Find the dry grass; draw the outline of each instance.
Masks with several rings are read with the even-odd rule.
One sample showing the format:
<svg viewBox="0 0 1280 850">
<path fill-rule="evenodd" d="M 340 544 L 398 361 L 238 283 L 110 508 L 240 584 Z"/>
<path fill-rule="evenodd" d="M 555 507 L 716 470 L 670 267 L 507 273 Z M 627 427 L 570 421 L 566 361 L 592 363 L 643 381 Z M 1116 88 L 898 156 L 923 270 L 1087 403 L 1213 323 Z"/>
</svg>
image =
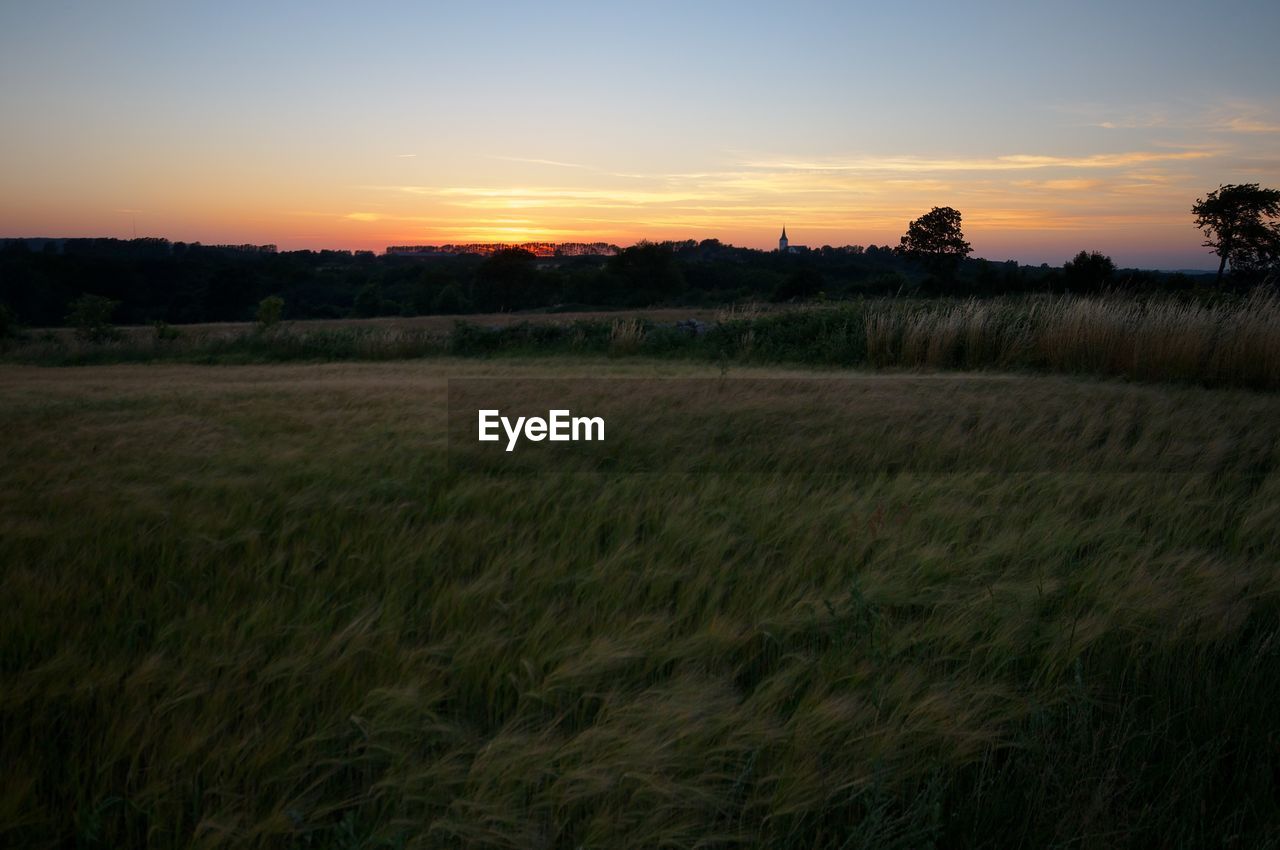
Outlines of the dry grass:
<svg viewBox="0 0 1280 850">
<path fill-rule="evenodd" d="M 654 322 L 672 322 L 694 318 L 710 322 L 719 312 L 714 310 L 694 308 L 682 309 L 651 309 L 616 311 L 578 311 L 557 313 L 537 312 L 511 312 L 484 314 L 362 318 L 314 319 L 285 322 L 288 327 L 321 331 L 356 330 L 387 334 L 403 332 L 444 336 L 448 334 L 456 321 L 463 320 L 485 327 L 503 327 L 530 321 L 547 324 L 566 325 L 584 321 L 612 321 L 617 317 L 642 319 Z M 183 334 L 206 339 L 232 339 L 254 331 L 257 326 L 252 322 L 218 322 L 189 324 L 174 326 Z M 152 326 L 122 326 L 119 330 L 128 338 L 147 342 L 155 335 Z M 68 342 L 74 337 L 70 328 L 38 328 L 33 331 L 36 335 L 50 333 Z"/>
<path fill-rule="evenodd" d="M 9 846 L 580 847 L 1269 846 L 1279 838 L 1273 708 L 1280 695 L 1280 484 L 1274 470 L 1280 397 L 1027 376 L 840 376 L 808 404 L 804 428 L 785 417 L 806 372 L 737 368 L 721 382 L 717 367 L 667 361 L 560 359 L 227 367 L 0 368 L 0 594 L 7 608 L 0 630 L 0 842 Z M 747 443 L 783 459 L 821 454 L 822 474 L 765 471 L 712 473 L 465 475 L 446 464 L 445 378 L 486 376 L 532 380 L 573 376 L 709 378 L 757 433 Z M 1086 475 L 1073 466 L 1034 474 L 892 472 L 894 451 L 989 457 L 1100 453 L 1125 470 Z M 619 409 L 690 464 L 714 460 L 734 434 L 694 442 L 660 428 L 652 394 L 634 393 Z M 1155 472 L 1200 446 L 1212 457 L 1184 473 Z"/>
<path fill-rule="evenodd" d="M 640 350 L 645 334 L 645 325 L 640 319 L 616 319 L 610 328 L 609 347 L 610 353 L 616 356 L 621 355 L 633 354 Z"/>
<path fill-rule="evenodd" d="M 3 353 L 6 360 L 47 365 L 165 361 L 224 363 L 349 360 L 392 360 L 449 354 L 462 355 L 582 353 L 659 356 L 754 364 L 793 363 L 830 366 L 941 370 L 1011 370 L 1127 377 L 1135 380 L 1280 390 L 1280 297 L 1260 291 L 1243 300 L 1207 305 L 1164 299 L 1065 296 L 963 300 L 874 299 L 825 307 L 787 308 L 765 312 L 757 304 L 715 312 L 715 322 L 696 328 L 676 328 L 677 320 L 707 316 L 707 312 L 653 311 L 637 314 L 512 315 L 469 317 L 461 329 L 454 317 L 342 322 L 302 322 L 263 332 L 237 326 L 183 328 L 177 340 L 160 340 L 134 329 L 116 342 L 90 343 L 68 339 L 66 334 L 34 334 Z"/>
<path fill-rule="evenodd" d="M 979 301 L 921 302 L 905 310 L 889 302 L 871 303 L 865 314 L 866 361 L 874 365 L 938 368 L 1031 368 L 1068 373 L 1125 376 L 1143 380 L 1200 382 L 1208 385 L 1280 387 L 1280 297 L 1260 291 L 1244 301 L 1230 305 L 1210 306 L 1164 300 L 1140 301 L 1126 298 L 1057 297 L 1014 302 L 1003 300 Z"/>
<path fill-rule="evenodd" d="M 785 309 L 775 305 L 752 301 L 753 302 L 737 303 L 716 309 L 713 316 L 715 322 L 720 323 L 742 320 L 752 321 L 770 313 Z M 703 319 L 699 316 L 694 318 Z"/>
</svg>

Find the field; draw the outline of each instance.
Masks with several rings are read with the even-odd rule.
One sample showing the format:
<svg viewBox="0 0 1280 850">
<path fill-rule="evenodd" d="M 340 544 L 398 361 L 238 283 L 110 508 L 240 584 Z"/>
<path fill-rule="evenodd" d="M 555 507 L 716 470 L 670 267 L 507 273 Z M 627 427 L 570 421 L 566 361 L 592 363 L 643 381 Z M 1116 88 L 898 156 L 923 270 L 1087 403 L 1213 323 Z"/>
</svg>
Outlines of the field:
<svg viewBox="0 0 1280 850">
<path fill-rule="evenodd" d="M 131 362 L 177 362 L 217 364 L 404 359 L 442 356 L 641 356 L 729 364 L 1062 373 L 1254 389 L 1280 389 L 1280 297 L 1262 288 L 1247 296 L 1225 296 L 1214 304 L 1160 297 L 1043 295 L 977 299 L 866 298 L 823 305 L 749 305 L 710 311 L 654 310 L 622 313 L 500 314 L 459 317 L 429 316 L 401 319 L 310 321 L 263 327 L 241 324 L 126 329 L 88 328 L 21 332 L 16 339 L 0 340 L 0 361 L 42 365 L 84 365 Z"/>
<path fill-rule="evenodd" d="M 703 309 L 671 309 L 569 312 L 516 312 L 458 315 L 430 315 L 399 317 L 312 319 L 290 324 L 301 329 L 327 331 L 337 330 L 387 334 L 402 333 L 420 333 L 446 336 L 457 321 L 462 320 L 486 327 L 503 327 L 532 320 L 565 324 L 581 321 L 610 320 L 618 316 L 658 322 L 673 322 L 692 318 L 709 321 L 726 311 Z M 255 322 L 211 322 L 178 326 L 182 333 L 201 338 L 234 338 L 255 331 Z M 154 337 L 154 327 L 134 325 L 118 328 L 126 339 L 148 341 Z M 42 328 L 35 330 L 37 334 L 49 334 L 70 343 L 74 335 L 70 328 Z"/>
<path fill-rule="evenodd" d="M 690 360 L 526 352 L 513 358 L 206 366 L 168 363 L 61 368 L 0 364 L 0 798 L 0 845 L 198 847 L 1275 847 L 1280 846 L 1280 474 L 1280 396 L 1267 392 L 1024 373 L 865 373 Z M 467 471 L 449 447 L 448 379 L 527 380 L 530 402 L 547 380 L 673 378 L 715 386 L 725 418 L 700 431 L 663 430 L 673 416 L 647 389 L 614 404 L 610 422 L 636 422 L 650 452 L 674 461 L 644 472 L 543 468 L 537 474 Z"/>
</svg>

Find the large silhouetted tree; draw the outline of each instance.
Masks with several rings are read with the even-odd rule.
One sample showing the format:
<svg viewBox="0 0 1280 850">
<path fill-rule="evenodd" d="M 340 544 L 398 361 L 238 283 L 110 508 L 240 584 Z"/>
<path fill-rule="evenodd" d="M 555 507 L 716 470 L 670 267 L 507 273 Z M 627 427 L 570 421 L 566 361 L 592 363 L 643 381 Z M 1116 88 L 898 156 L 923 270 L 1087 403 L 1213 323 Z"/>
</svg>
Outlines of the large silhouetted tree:
<svg viewBox="0 0 1280 850">
<path fill-rule="evenodd" d="M 961 226 L 961 212 L 951 207 L 934 207 L 927 213 L 909 224 L 907 233 L 901 238 L 898 252 L 920 260 L 938 276 L 950 276 L 954 273 L 960 261 L 973 250 L 964 238 Z"/>
<path fill-rule="evenodd" d="M 1063 276 L 1069 288 L 1076 291 L 1093 291 L 1104 287 L 1111 279 L 1115 271 L 1115 265 L 1111 258 L 1097 251 L 1089 252 L 1081 251 L 1072 259 L 1063 264 Z"/>
<path fill-rule="evenodd" d="M 1280 190 L 1262 188 L 1256 183 L 1223 185 L 1195 203 L 1192 208 L 1197 225 L 1206 235 L 1205 246 L 1213 248 L 1220 260 L 1217 278 L 1219 283 L 1228 264 L 1234 273 L 1255 270 L 1275 263 L 1280 253 Z"/>
</svg>

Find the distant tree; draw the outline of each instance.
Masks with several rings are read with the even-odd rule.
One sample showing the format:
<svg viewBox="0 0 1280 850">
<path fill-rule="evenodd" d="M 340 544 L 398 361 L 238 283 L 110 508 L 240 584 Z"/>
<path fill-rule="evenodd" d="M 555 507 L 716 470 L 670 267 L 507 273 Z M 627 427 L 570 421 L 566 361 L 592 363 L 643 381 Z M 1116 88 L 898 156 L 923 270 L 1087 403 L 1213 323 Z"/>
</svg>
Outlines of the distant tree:
<svg viewBox="0 0 1280 850">
<path fill-rule="evenodd" d="M 519 248 L 511 248 L 497 251 L 482 262 L 475 272 L 475 302 L 478 309 L 486 311 L 504 311 L 524 308 L 535 304 L 538 273 L 535 265 L 537 257 L 532 252 Z"/>
<path fill-rule="evenodd" d="M 373 317 L 379 315 L 383 306 L 383 298 L 380 286 L 376 283 L 367 283 L 356 294 L 353 305 L 355 314 L 360 317 Z"/>
<path fill-rule="evenodd" d="M 450 283 L 439 290 L 434 301 L 432 312 L 441 315 L 452 315 L 466 312 L 466 306 L 464 298 L 457 285 Z"/>
<path fill-rule="evenodd" d="M 278 296 L 269 296 L 261 300 L 256 311 L 256 322 L 259 329 L 266 330 L 278 324 L 281 320 L 284 306 L 284 299 Z"/>
<path fill-rule="evenodd" d="M 416 279 L 411 280 L 404 297 L 411 306 L 415 314 L 420 315 L 429 314 L 435 311 L 435 305 L 440 293 L 445 287 L 455 283 L 454 277 L 443 271 L 433 268 L 423 269 Z"/>
<path fill-rule="evenodd" d="M 18 335 L 18 326 L 15 313 L 6 304 L 0 303 L 0 341 L 6 340 L 10 338 Z"/>
<path fill-rule="evenodd" d="M 1088 291 L 1103 288 L 1111 279 L 1115 271 L 1115 265 L 1111 258 L 1097 251 L 1091 252 L 1081 251 L 1071 260 L 1063 264 L 1063 277 L 1068 288 L 1078 291 Z"/>
<path fill-rule="evenodd" d="M 71 311 L 66 318 L 69 325 L 73 327 L 76 337 L 82 340 L 92 342 L 104 342 L 119 338 L 119 332 L 111 323 L 111 317 L 120 302 L 96 295 L 84 294 L 70 303 Z"/>
<path fill-rule="evenodd" d="M 607 261 L 608 274 L 613 277 L 624 303 L 635 305 L 650 303 L 678 294 L 686 288 L 686 282 L 681 267 L 677 260 L 671 243 L 656 243 L 644 240 L 624 249 Z"/>
<path fill-rule="evenodd" d="M 773 302 L 781 302 L 795 300 L 806 300 L 814 297 L 822 290 L 824 283 L 824 277 L 819 271 L 810 267 L 803 267 L 795 271 L 784 280 L 775 291 L 772 297 Z"/>
<path fill-rule="evenodd" d="M 961 212 L 949 207 L 934 207 L 927 213 L 909 224 L 907 233 L 901 238 L 898 252 L 921 261 L 936 274 L 946 277 L 953 276 L 961 260 L 973 250 L 964 238 L 961 226 Z"/>
<path fill-rule="evenodd" d="M 1001 279 L 994 266 L 987 259 L 981 259 L 978 263 L 977 271 L 974 281 L 974 288 L 979 292 L 988 294 L 998 292 L 1001 287 Z"/>
<path fill-rule="evenodd" d="M 1256 183 L 1222 185 L 1194 204 L 1192 208 L 1197 227 L 1207 236 L 1203 246 L 1213 248 L 1220 260 L 1216 281 L 1220 283 L 1227 265 L 1235 272 L 1246 272 L 1273 265 L 1280 256 L 1280 225 L 1276 220 L 1280 215 L 1280 190 L 1262 188 Z"/>
</svg>

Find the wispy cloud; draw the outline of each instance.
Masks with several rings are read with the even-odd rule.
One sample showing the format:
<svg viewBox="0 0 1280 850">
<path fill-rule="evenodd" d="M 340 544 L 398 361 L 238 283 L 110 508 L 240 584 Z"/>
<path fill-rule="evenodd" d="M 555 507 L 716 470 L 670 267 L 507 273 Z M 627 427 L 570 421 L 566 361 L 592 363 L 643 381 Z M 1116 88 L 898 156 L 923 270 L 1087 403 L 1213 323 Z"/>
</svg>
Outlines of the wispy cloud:
<svg viewBox="0 0 1280 850">
<path fill-rule="evenodd" d="M 1055 168 L 1084 169 L 1111 169 L 1143 164 L 1207 158 L 1214 155 L 1214 151 L 1203 149 L 1144 151 L 1078 156 L 1062 156 L 1031 154 L 1016 154 L 992 157 L 958 158 L 928 158 L 904 156 L 873 156 L 806 160 L 782 158 L 748 160 L 742 163 L 745 167 L 777 171 L 848 172 L 990 172 Z"/>
<path fill-rule="evenodd" d="M 1280 133 L 1280 119 L 1274 106 L 1253 101 L 1237 99 L 1228 99 L 1223 101 L 1182 106 L 1176 110 L 1165 107 L 1124 109 L 1106 108 L 1095 105 L 1059 107 L 1059 111 L 1094 118 L 1083 125 L 1107 129 L 1124 130 L 1159 129 L 1171 131 L 1211 132 L 1230 134 Z"/>
<path fill-rule="evenodd" d="M 1149 118 L 1145 119 L 1135 118 L 1130 119 L 1108 120 L 1086 125 L 1106 129 L 1144 129 L 1168 126 L 1168 121 L 1162 118 Z"/>
<path fill-rule="evenodd" d="M 1019 188 L 1028 189 L 1040 189 L 1056 191 L 1082 191 L 1096 189 L 1105 185 L 1104 181 L 1096 179 L 1068 179 L 1030 180 L 1022 180 L 1014 181 L 1012 185 Z"/>
<path fill-rule="evenodd" d="M 543 165 L 553 167 L 584 170 L 591 171 L 598 171 L 602 170 L 593 166 L 576 163 L 545 159 L 497 155 L 493 155 L 488 158 L 496 160 L 520 163 Z"/>
<path fill-rule="evenodd" d="M 441 187 L 403 185 L 369 187 L 374 189 L 395 191 L 411 195 L 436 198 L 457 206 L 484 208 L 517 208 L 591 205 L 637 206 L 698 200 L 712 197 L 704 193 L 664 189 L 641 191 L 630 189 L 593 189 L 577 187 L 469 187 L 463 186 Z"/>
<path fill-rule="evenodd" d="M 1149 139 L 1120 151 L 1067 153 L 1031 151 L 981 155 L 875 154 L 852 152 L 822 156 L 740 150 L 722 151 L 719 159 L 685 171 L 634 171 L 623 175 L 585 164 L 527 157 L 487 156 L 483 158 L 529 165 L 526 169 L 480 170 L 451 183 L 361 185 L 368 194 L 340 216 L 350 221 L 380 222 L 408 240 L 520 240 L 542 238 L 659 238 L 718 233 L 771 233 L 784 220 L 815 244 L 876 241 L 892 236 L 929 206 L 944 203 L 964 210 L 966 227 L 980 240 L 1001 233 L 1061 233 L 1108 232 L 1128 227 L 1172 227 L 1200 188 L 1205 170 L 1220 171 L 1237 156 L 1242 141 L 1202 134 L 1189 140 L 1175 135 Z"/>
<path fill-rule="evenodd" d="M 1254 117 L 1237 116 L 1226 120 L 1213 128 L 1218 131 L 1246 134 L 1271 133 L 1280 133 L 1280 123 L 1264 120 Z"/>
</svg>

